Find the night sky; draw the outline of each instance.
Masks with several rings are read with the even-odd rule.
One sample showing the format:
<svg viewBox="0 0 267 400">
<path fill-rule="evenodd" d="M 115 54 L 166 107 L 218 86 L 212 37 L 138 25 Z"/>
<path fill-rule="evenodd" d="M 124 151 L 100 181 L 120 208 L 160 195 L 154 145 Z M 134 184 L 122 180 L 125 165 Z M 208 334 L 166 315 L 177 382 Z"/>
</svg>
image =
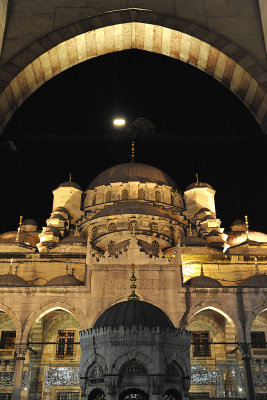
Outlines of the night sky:
<svg viewBox="0 0 267 400">
<path fill-rule="evenodd" d="M 0 232 L 17 229 L 19 216 L 36 219 L 40 227 L 44 226 L 52 207 L 52 191 L 72 173 L 73 179 L 85 190 L 91 180 L 99 173 L 110 166 L 129 161 L 131 136 L 127 131 L 113 129 L 112 118 L 119 115 L 125 117 L 129 123 L 140 117 L 148 118 L 157 128 L 148 132 L 138 132 L 136 139 L 136 161 L 150 164 L 163 170 L 173 178 L 182 191 L 195 179 L 195 172 L 199 173 L 200 180 L 210 183 L 216 191 L 216 203 L 217 215 L 222 221 L 222 226 L 228 229 L 233 220 L 248 214 L 251 230 L 266 231 L 265 196 L 267 192 L 266 169 L 267 136 L 262 133 L 256 121 L 244 105 L 230 91 L 215 80 L 197 69 L 182 62 L 163 56 L 136 50 L 132 50 L 103 56 L 87 61 L 64 72 L 44 85 L 29 98 L 14 115 L 1 138 L 0 146 L 1 180 L 1 207 Z M 6 142 L 11 137 L 18 151 L 11 151 Z"/>
</svg>

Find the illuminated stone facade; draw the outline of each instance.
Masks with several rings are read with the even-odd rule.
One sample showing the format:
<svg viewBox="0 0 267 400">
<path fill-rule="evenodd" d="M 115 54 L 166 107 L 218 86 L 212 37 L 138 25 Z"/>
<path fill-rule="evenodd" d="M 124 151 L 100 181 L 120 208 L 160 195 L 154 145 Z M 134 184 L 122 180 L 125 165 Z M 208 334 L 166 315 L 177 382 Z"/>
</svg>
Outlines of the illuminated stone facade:
<svg viewBox="0 0 267 400">
<path fill-rule="evenodd" d="M 229 231 L 225 231 L 216 215 L 214 196 L 216 191 L 208 184 L 199 181 L 192 184 L 182 193 L 171 178 L 156 168 L 133 162 L 113 167 L 100 174 L 84 192 L 73 182 L 65 182 L 55 189 L 52 212 L 41 231 L 33 220 L 24 220 L 17 230 L 0 234 L 0 310 L 1 349 L 0 394 L 13 392 L 13 399 L 42 399 L 75 400 L 81 397 L 78 369 L 80 365 L 79 331 L 91 328 L 99 316 L 111 305 L 127 300 L 129 293 L 130 264 L 136 264 L 137 292 L 141 300 L 155 305 L 165 312 L 176 328 L 185 328 L 192 331 L 191 364 L 191 397 L 244 397 L 248 382 L 248 398 L 253 398 L 252 379 L 257 393 L 267 394 L 267 352 L 265 341 L 267 330 L 266 296 L 267 286 L 266 266 L 267 252 L 267 234 L 251 231 L 244 221 L 236 220 Z M 147 363 L 154 363 L 153 358 L 139 360 L 146 371 L 150 370 Z M 90 372 L 97 360 L 97 354 L 91 359 Z M 106 398 L 120 398 L 117 391 L 115 397 L 105 392 Z"/>
</svg>

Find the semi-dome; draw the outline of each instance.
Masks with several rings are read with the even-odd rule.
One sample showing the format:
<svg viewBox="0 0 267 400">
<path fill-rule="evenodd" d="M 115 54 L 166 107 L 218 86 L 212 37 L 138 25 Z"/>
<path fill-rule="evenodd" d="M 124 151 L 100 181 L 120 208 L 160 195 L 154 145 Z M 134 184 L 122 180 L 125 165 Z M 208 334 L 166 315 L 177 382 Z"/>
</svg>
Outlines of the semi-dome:
<svg viewBox="0 0 267 400">
<path fill-rule="evenodd" d="M 171 219 L 173 218 L 165 211 L 161 209 L 150 204 L 138 201 L 132 200 L 122 202 L 116 203 L 112 205 L 104 207 L 103 209 L 94 215 L 91 220 L 102 217 L 105 217 L 113 215 L 132 214 L 136 214 L 151 215 Z"/>
<path fill-rule="evenodd" d="M 79 279 L 72 275 L 66 274 L 65 275 L 59 276 L 52 279 L 48 281 L 45 285 L 46 286 L 78 286 L 82 285 L 82 283 Z"/>
<path fill-rule="evenodd" d="M 22 278 L 17 275 L 16 275 L 10 273 L 6 274 L 0 275 L 0 287 L 7 287 L 5 286 L 11 287 L 15 286 L 16 287 L 21 287 L 28 286 L 28 283 Z"/>
<path fill-rule="evenodd" d="M 149 303 L 142 301 L 130 300 L 118 303 L 110 307 L 98 318 L 93 327 L 93 328 L 108 327 L 117 328 L 121 326 L 128 327 L 135 326 L 139 327 L 140 326 L 152 328 L 153 327 L 170 328 L 174 328 L 173 324 L 167 315 L 159 308 Z"/>
<path fill-rule="evenodd" d="M 223 287 L 223 286 L 220 282 L 213 278 L 203 275 L 198 275 L 200 276 L 193 277 L 186 281 L 185 284 L 185 285 L 193 287 L 208 288 L 216 288 Z"/>
<path fill-rule="evenodd" d="M 148 182 L 155 183 L 159 185 L 165 185 L 170 186 L 177 189 L 177 186 L 173 180 L 165 173 L 159 169 L 149 165 L 134 162 L 130 162 L 117 165 L 107 169 L 99 174 L 93 181 L 89 184 L 88 189 L 94 189 L 94 188 L 102 185 L 106 186 L 112 183 L 119 182 L 126 183 L 132 181 L 138 181 L 143 183 Z"/>
<path fill-rule="evenodd" d="M 239 286 L 250 287 L 263 287 L 261 288 L 267 287 L 267 275 L 263 274 L 256 274 L 254 275 L 249 277 L 245 279 L 239 283 Z"/>
</svg>

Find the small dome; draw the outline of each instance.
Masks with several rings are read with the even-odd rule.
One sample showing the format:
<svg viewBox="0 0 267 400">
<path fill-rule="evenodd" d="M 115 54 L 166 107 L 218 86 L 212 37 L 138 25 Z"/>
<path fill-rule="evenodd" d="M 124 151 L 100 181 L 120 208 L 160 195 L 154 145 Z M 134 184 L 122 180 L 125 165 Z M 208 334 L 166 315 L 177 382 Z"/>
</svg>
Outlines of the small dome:
<svg viewBox="0 0 267 400">
<path fill-rule="evenodd" d="M 70 215 L 69 211 L 64 207 L 60 207 L 60 206 L 56 208 L 55 211 L 55 212 L 60 213 L 60 212 L 64 213 L 68 215 Z"/>
<path fill-rule="evenodd" d="M 193 277 L 188 280 L 184 283 L 185 285 L 193 287 L 208 288 L 216 288 L 223 287 L 223 285 L 218 281 L 217 280 L 207 276 L 203 275 L 198 275 L 200 276 Z"/>
<path fill-rule="evenodd" d="M 245 279 L 239 283 L 239 286 L 256 287 L 260 287 L 264 288 L 267 287 L 267 275 L 263 274 L 256 274 L 254 275 L 249 277 Z"/>
<path fill-rule="evenodd" d="M 107 169 L 99 174 L 93 181 L 89 184 L 88 189 L 94 189 L 94 188 L 102 185 L 106 186 L 112 183 L 119 182 L 126 183 L 132 181 L 137 181 L 145 183 L 150 182 L 155 183 L 159 185 L 165 185 L 170 186 L 177 189 L 177 186 L 173 180 L 169 176 L 159 169 L 149 165 L 134 162 L 130 162 L 117 165 Z"/>
<path fill-rule="evenodd" d="M 24 244 L 30 246 L 35 247 L 38 242 L 39 244 L 39 238 L 33 234 L 27 232 L 21 231 L 18 234 L 18 231 L 9 231 L 11 232 L 7 232 L 0 235 L 0 243 L 13 243 Z"/>
<path fill-rule="evenodd" d="M 56 214 L 58 213 L 54 214 L 53 215 L 51 218 L 52 219 L 58 219 L 65 222 L 66 220 L 66 218 L 60 214 Z"/>
<path fill-rule="evenodd" d="M 263 243 L 267 243 L 267 234 L 260 232 L 252 231 L 248 231 L 248 237 L 246 232 L 233 232 L 235 233 L 230 232 L 228 237 L 227 239 L 227 243 L 232 247 L 236 246 L 248 241 L 252 242 Z"/>
<path fill-rule="evenodd" d="M 37 222 L 33 219 L 25 219 L 22 223 L 22 225 L 30 225 L 38 227 L 38 226 Z"/>
<path fill-rule="evenodd" d="M 17 275 L 11 274 L 10 273 L 6 274 L 0 275 L 0 287 L 7 287 L 5 286 L 11 287 L 15 286 L 16 287 L 21 287 L 28 286 L 28 283 L 22 278 Z"/>
<path fill-rule="evenodd" d="M 110 307 L 98 318 L 93 327 L 94 328 L 106 327 L 109 326 L 113 328 L 117 328 L 121 326 L 128 327 L 135 326 L 139 327 L 140 326 L 152 328 L 153 327 L 170 328 L 174 328 L 173 324 L 167 315 L 159 308 L 149 303 L 143 301 L 135 300 L 130 300 L 128 301 L 120 302 Z"/>
<path fill-rule="evenodd" d="M 64 275 L 56 277 L 48 281 L 45 285 L 46 286 L 78 286 L 82 285 L 82 283 L 79 279 L 72 275 L 66 274 L 68 275 Z"/>
<path fill-rule="evenodd" d="M 205 188 L 205 187 L 213 189 L 212 188 L 212 186 L 207 183 L 203 182 L 195 182 L 187 186 L 185 191 L 186 191 L 196 188 Z"/>
<path fill-rule="evenodd" d="M 245 222 L 244 221 L 240 219 L 236 219 L 236 221 L 235 219 L 231 225 L 230 224 L 231 227 L 234 226 L 238 225 L 245 226 Z"/>
<path fill-rule="evenodd" d="M 120 202 L 106 207 L 94 215 L 94 216 L 91 220 L 102 217 L 105 217 L 113 215 L 130 214 L 140 214 L 157 216 L 165 218 L 172 219 L 172 217 L 165 211 L 153 205 L 142 202 L 127 200 L 129 201 Z"/>
<path fill-rule="evenodd" d="M 79 190 L 81 190 L 81 189 L 80 185 L 74 182 L 68 182 L 70 181 L 62 183 L 58 186 L 58 188 L 56 189 L 63 187 L 70 187 L 75 188 Z"/>
</svg>

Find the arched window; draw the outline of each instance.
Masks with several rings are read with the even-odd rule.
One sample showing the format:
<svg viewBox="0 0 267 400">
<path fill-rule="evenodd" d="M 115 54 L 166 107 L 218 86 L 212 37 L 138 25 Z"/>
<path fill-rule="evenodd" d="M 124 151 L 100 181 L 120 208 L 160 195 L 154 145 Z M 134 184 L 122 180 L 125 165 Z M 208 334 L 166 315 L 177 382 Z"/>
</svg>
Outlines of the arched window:
<svg viewBox="0 0 267 400">
<path fill-rule="evenodd" d="M 131 359 L 126 365 L 123 370 L 123 375 L 126 376 L 137 376 L 146 375 L 147 373 L 145 366 L 138 361 L 134 359 Z"/>
<path fill-rule="evenodd" d="M 166 371 L 166 375 L 170 377 L 179 377 L 181 375 L 180 372 L 179 368 L 178 367 L 175 363 L 176 362 L 172 362 L 167 366 Z"/>
<path fill-rule="evenodd" d="M 171 194 L 171 205 L 175 205 L 175 198 L 173 194 Z"/>
<path fill-rule="evenodd" d="M 117 231 L 116 230 L 116 224 L 114 223 L 110 223 L 108 227 L 108 231 L 111 232 Z"/>
<path fill-rule="evenodd" d="M 161 195 L 160 191 L 157 190 L 155 193 L 155 197 L 157 202 L 161 202 Z"/>
<path fill-rule="evenodd" d="M 129 196 L 128 190 L 127 189 L 123 189 L 122 192 L 122 200 L 128 200 Z"/>
<path fill-rule="evenodd" d="M 93 227 L 91 234 L 91 236 L 92 240 L 96 238 L 97 234 L 97 227 Z"/>
<path fill-rule="evenodd" d="M 136 220 L 133 220 L 129 222 L 129 230 L 132 231 L 137 229 L 138 227 L 138 225 Z"/>
<path fill-rule="evenodd" d="M 131 388 L 120 394 L 119 399 L 120 400 L 148 400 L 148 394 L 141 390 L 137 388 Z"/>
<path fill-rule="evenodd" d="M 150 226 L 151 230 L 151 231 L 158 232 L 158 224 L 155 222 L 151 222 Z"/>
<path fill-rule="evenodd" d="M 92 201 L 92 205 L 95 205 L 96 203 L 96 194 L 94 194 Z"/>
<path fill-rule="evenodd" d="M 110 241 L 108 244 L 108 250 L 111 251 L 115 246 L 115 242 L 114 241 Z"/>
<path fill-rule="evenodd" d="M 93 389 L 90 393 L 88 397 L 88 400 L 105 400 L 106 397 L 105 396 L 104 392 L 100 389 Z"/>
<path fill-rule="evenodd" d="M 172 239 L 174 240 L 175 236 L 175 228 L 172 226 L 170 226 L 170 230 Z"/>
<path fill-rule="evenodd" d="M 109 190 L 106 194 L 106 202 L 111 202 L 112 196 L 112 192 L 110 191 Z"/>
<path fill-rule="evenodd" d="M 152 244 L 157 251 L 159 251 L 159 243 L 157 241 L 153 241 Z"/>
<path fill-rule="evenodd" d="M 180 400 L 181 398 L 181 396 L 178 391 L 174 389 L 171 389 L 167 391 L 166 392 L 163 397 L 163 400 Z"/>
<path fill-rule="evenodd" d="M 145 190 L 143 189 L 139 189 L 138 192 L 138 199 L 145 200 Z"/>
</svg>

